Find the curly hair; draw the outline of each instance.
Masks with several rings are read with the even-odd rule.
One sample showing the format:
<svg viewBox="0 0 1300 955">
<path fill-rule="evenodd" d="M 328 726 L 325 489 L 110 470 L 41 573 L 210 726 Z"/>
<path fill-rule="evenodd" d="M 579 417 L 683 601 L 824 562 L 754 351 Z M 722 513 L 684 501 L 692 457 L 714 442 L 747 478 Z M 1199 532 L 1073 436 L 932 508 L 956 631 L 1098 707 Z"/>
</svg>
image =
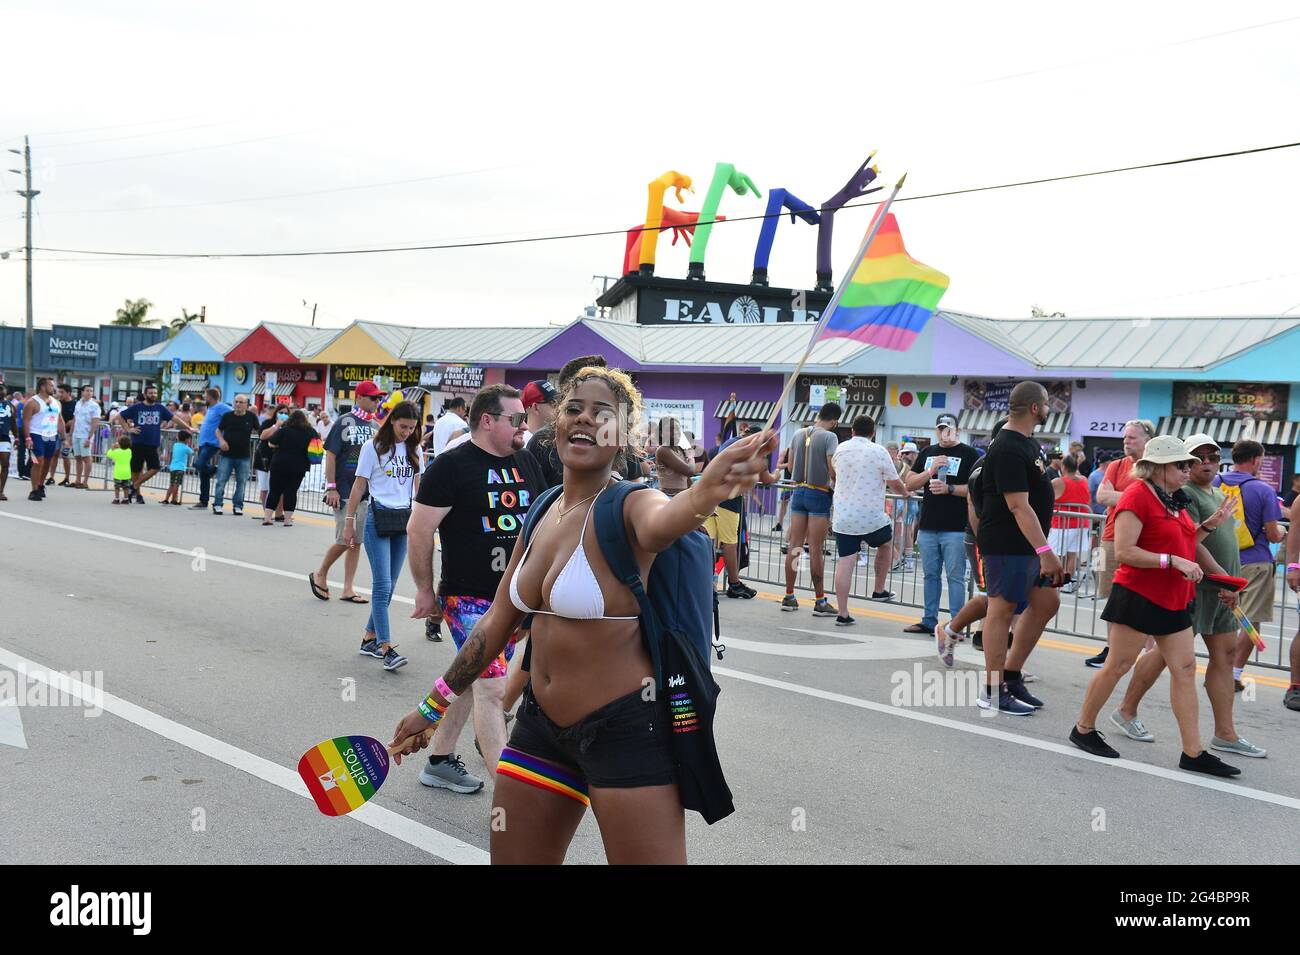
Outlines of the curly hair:
<svg viewBox="0 0 1300 955">
<path fill-rule="evenodd" d="M 572 399 L 578 387 L 586 381 L 599 380 L 606 384 L 613 393 L 617 401 L 621 418 L 619 425 L 624 437 L 625 448 L 615 457 L 615 467 L 620 469 L 624 466 L 628 449 L 636 453 L 642 444 L 642 395 L 629 376 L 621 370 L 597 366 L 586 366 L 579 370 L 567 383 L 563 391 L 562 404 Z"/>
</svg>

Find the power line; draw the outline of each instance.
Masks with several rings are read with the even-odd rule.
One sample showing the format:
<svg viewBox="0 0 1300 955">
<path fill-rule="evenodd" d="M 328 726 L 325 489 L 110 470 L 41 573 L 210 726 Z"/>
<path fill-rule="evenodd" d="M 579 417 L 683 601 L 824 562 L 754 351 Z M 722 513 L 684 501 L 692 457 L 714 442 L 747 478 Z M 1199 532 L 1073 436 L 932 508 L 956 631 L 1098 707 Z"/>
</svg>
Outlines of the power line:
<svg viewBox="0 0 1300 955">
<path fill-rule="evenodd" d="M 167 129 L 116 137 L 102 138 L 50 144 L 42 144 L 42 148 L 46 150 L 59 148 L 117 142 L 142 138 L 175 134 L 197 130 L 231 125 L 234 121 L 227 120 L 222 122 L 208 123 L 174 129 Z"/>
<path fill-rule="evenodd" d="M 277 258 L 373 254 L 399 252 L 432 251 L 514 245 L 622 235 L 629 230 L 621 229 L 469 242 L 348 249 L 268 252 L 197 253 L 136 252 L 38 247 L 40 251 L 79 255 L 169 259 Z M 992 185 L 951 190 L 915 196 L 898 197 L 895 202 L 920 201 L 1103 176 L 1263 153 L 1300 147 L 1300 141 L 1282 144 L 1140 164 Z M 761 220 L 786 214 L 782 212 L 713 220 L 715 225 Z M 879 205 L 878 201 L 845 204 L 842 208 L 867 208 Z"/>
<path fill-rule="evenodd" d="M 163 120 L 145 121 L 133 123 L 81 128 L 57 131 L 45 131 L 26 134 L 30 137 L 56 136 L 130 128 L 138 126 L 156 125 L 186 120 L 192 118 L 188 116 Z M 5 142 L 21 140 L 23 134 L 15 134 L 0 138 Z"/>
<path fill-rule="evenodd" d="M 206 150 L 254 143 L 293 136 L 301 135 L 312 130 L 301 130 L 294 132 L 287 132 L 247 139 L 147 154 L 139 154 L 130 156 L 62 163 L 60 168 L 111 163 L 184 154 Z"/>
<path fill-rule="evenodd" d="M 185 203 L 166 204 L 115 209 L 88 209 L 60 210 L 44 213 L 48 215 L 65 215 L 110 214 L 147 211 L 169 210 L 307 197 L 336 193 L 404 185 L 517 168 L 520 164 L 512 164 L 419 177 L 300 192 Z"/>
</svg>

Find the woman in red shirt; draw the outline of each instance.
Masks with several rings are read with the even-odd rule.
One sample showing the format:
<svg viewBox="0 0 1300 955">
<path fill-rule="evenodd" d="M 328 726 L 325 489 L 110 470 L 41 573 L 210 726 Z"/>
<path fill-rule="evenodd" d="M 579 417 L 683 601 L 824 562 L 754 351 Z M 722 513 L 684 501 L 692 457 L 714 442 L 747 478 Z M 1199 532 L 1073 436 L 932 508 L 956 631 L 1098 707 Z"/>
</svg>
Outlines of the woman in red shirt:
<svg viewBox="0 0 1300 955">
<path fill-rule="evenodd" d="M 1119 755 L 1095 728 L 1096 719 L 1118 682 L 1136 660 L 1149 636 L 1153 638 L 1171 674 L 1171 701 L 1184 745 L 1178 768 L 1226 777 L 1239 775 L 1240 770 L 1227 765 L 1203 748 L 1199 734 L 1191 605 L 1203 572 L 1224 573 L 1200 541 L 1232 514 L 1227 503 L 1198 527 L 1186 512 L 1189 501 L 1181 492 L 1195 459 L 1177 438 L 1162 435 L 1149 441 L 1143 456 L 1133 467 L 1136 482 L 1125 491 L 1116 507 L 1115 547 L 1118 566 L 1102 618 L 1108 622 L 1110 655 L 1088 686 L 1079 718 L 1069 737 L 1074 744 L 1094 755 L 1118 759 Z"/>
<path fill-rule="evenodd" d="M 1085 517 L 1068 517 L 1054 516 L 1048 541 L 1055 553 L 1062 558 L 1066 575 L 1073 577 L 1079 555 L 1086 553 L 1091 547 L 1091 521 Z M 1091 498 L 1086 479 L 1079 476 L 1077 459 L 1070 453 L 1062 459 L 1062 475 L 1052 481 L 1056 501 L 1054 509 L 1058 512 L 1092 515 Z M 1069 583 L 1062 588 L 1062 592 L 1073 593 L 1073 584 Z"/>
</svg>

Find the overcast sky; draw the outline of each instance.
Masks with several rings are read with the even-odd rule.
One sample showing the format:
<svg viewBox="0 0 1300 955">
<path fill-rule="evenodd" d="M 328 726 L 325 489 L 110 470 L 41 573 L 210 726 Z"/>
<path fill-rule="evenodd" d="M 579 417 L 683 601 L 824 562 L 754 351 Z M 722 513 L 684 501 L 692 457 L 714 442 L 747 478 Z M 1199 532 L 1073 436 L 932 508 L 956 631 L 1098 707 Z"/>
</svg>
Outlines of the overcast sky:
<svg viewBox="0 0 1300 955">
<path fill-rule="evenodd" d="M 31 132 L 36 180 L 35 244 L 52 248 L 168 252 L 235 252 L 355 248 L 628 228 L 644 218 L 647 182 L 672 168 L 698 183 L 684 208 L 699 209 L 716 161 L 734 162 L 764 191 L 781 186 L 820 206 L 874 147 L 885 182 L 908 172 L 906 196 L 1300 141 L 1300 10 L 1288 2 L 1043 4 L 1035 3 L 858 5 L 855 17 L 846 3 L 430 4 L 63 2 L 9 0 L 0 14 L 6 42 L 0 138 L 10 148 Z M 1025 317 L 1033 304 L 1074 316 L 1300 313 L 1300 148 L 1259 155 L 967 196 L 906 202 L 895 209 L 911 254 L 952 276 L 944 307 L 994 316 Z M 318 325 L 337 328 L 356 318 L 419 325 L 541 324 L 571 320 L 593 299 L 592 275 L 620 272 L 622 235 L 491 248 L 318 258 L 202 261 L 97 261 L 83 254 L 36 253 L 36 323 L 108 323 L 124 298 L 148 297 L 163 320 L 206 305 L 209 323 L 309 322 L 303 300 L 319 303 Z M 717 226 L 705 262 L 711 280 L 748 282 L 759 222 Z M 808 288 L 814 279 L 815 228 L 781 224 L 770 266 L 772 284 Z M 0 171 L 0 252 L 23 243 L 19 176 Z M 23 264 L 17 254 L 0 263 L 0 322 L 24 321 Z M 838 217 L 834 261 L 838 280 L 871 214 L 864 208 Z M 661 240 L 658 273 L 684 277 L 688 252 Z M 765 200 L 727 195 L 722 214 L 761 214 Z"/>
</svg>

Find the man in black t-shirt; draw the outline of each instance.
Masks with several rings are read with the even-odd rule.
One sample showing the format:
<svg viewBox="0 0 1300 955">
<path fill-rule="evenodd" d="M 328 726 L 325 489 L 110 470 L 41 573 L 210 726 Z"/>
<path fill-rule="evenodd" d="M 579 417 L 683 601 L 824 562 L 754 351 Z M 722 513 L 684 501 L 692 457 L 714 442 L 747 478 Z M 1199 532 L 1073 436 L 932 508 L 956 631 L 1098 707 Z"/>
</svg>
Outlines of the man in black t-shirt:
<svg viewBox="0 0 1300 955">
<path fill-rule="evenodd" d="M 71 486 L 72 438 L 76 404 L 70 386 L 66 383 L 60 383 L 57 389 L 57 395 L 61 408 L 61 416 L 64 422 L 64 431 L 61 444 L 61 452 L 64 474 L 64 478 L 58 486 Z M 46 481 L 47 485 L 53 483 L 54 474 L 52 469 Z"/>
<path fill-rule="evenodd" d="M 917 534 L 924 572 L 924 607 L 922 621 L 904 628 L 904 632 L 931 634 L 937 626 L 943 576 L 947 576 L 950 611 L 964 602 L 966 557 L 964 548 L 967 484 L 972 468 L 981 459 L 977 450 L 960 441 L 957 420 L 952 414 L 946 413 L 938 416 L 936 423 L 937 443 L 930 444 L 920 452 L 913 469 L 904 480 L 909 493 L 924 488 Z"/>
<path fill-rule="evenodd" d="M 1062 564 L 1046 542 L 1055 498 L 1041 447 L 1032 436 L 1036 427 L 1045 423 L 1049 412 L 1047 390 L 1037 381 L 1018 382 L 1010 394 L 1008 422 L 986 454 L 981 475 L 983 506 L 977 535 L 989 600 L 984 639 L 986 690 L 978 705 L 1012 715 L 1027 715 L 1043 705 L 1025 689 L 1021 668 L 1060 604 L 1057 590 L 1063 579 Z M 1023 613 L 1009 655 L 1005 643 L 1015 613 Z M 992 698 L 995 683 L 999 687 L 996 701 Z"/>
<path fill-rule="evenodd" d="M 409 562 L 417 588 L 413 618 L 445 619 L 458 650 L 490 607 L 510 558 L 531 502 L 547 486 L 534 458 L 522 448 L 526 418 L 519 390 L 498 383 L 479 390 L 470 406 L 471 439 L 435 457 L 422 476 L 408 527 Z M 494 772 L 507 738 L 502 705 L 513 642 L 486 669 L 470 690 L 453 700 L 432 737 L 430 758 L 420 775 L 422 784 L 463 793 L 476 792 L 483 782 L 467 772 L 453 750 L 472 706 L 476 739 L 489 772 Z M 433 532 L 441 532 L 441 576 L 436 597 L 433 584 Z"/>
<path fill-rule="evenodd" d="M 245 490 L 249 476 L 252 435 L 258 431 L 259 419 L 249 407 L 248 395 L 236 395 L 233 404 L 233 410 L 223 415 L 218 425 L 216 434 L 222 454 L 218 470 L 215 490 L 212 501 L 213 514 L 221 515 L 226 484 L 233 472 L 236 480 L 232 503 L 234 516 L 242 515 Z"/>
</svg>

